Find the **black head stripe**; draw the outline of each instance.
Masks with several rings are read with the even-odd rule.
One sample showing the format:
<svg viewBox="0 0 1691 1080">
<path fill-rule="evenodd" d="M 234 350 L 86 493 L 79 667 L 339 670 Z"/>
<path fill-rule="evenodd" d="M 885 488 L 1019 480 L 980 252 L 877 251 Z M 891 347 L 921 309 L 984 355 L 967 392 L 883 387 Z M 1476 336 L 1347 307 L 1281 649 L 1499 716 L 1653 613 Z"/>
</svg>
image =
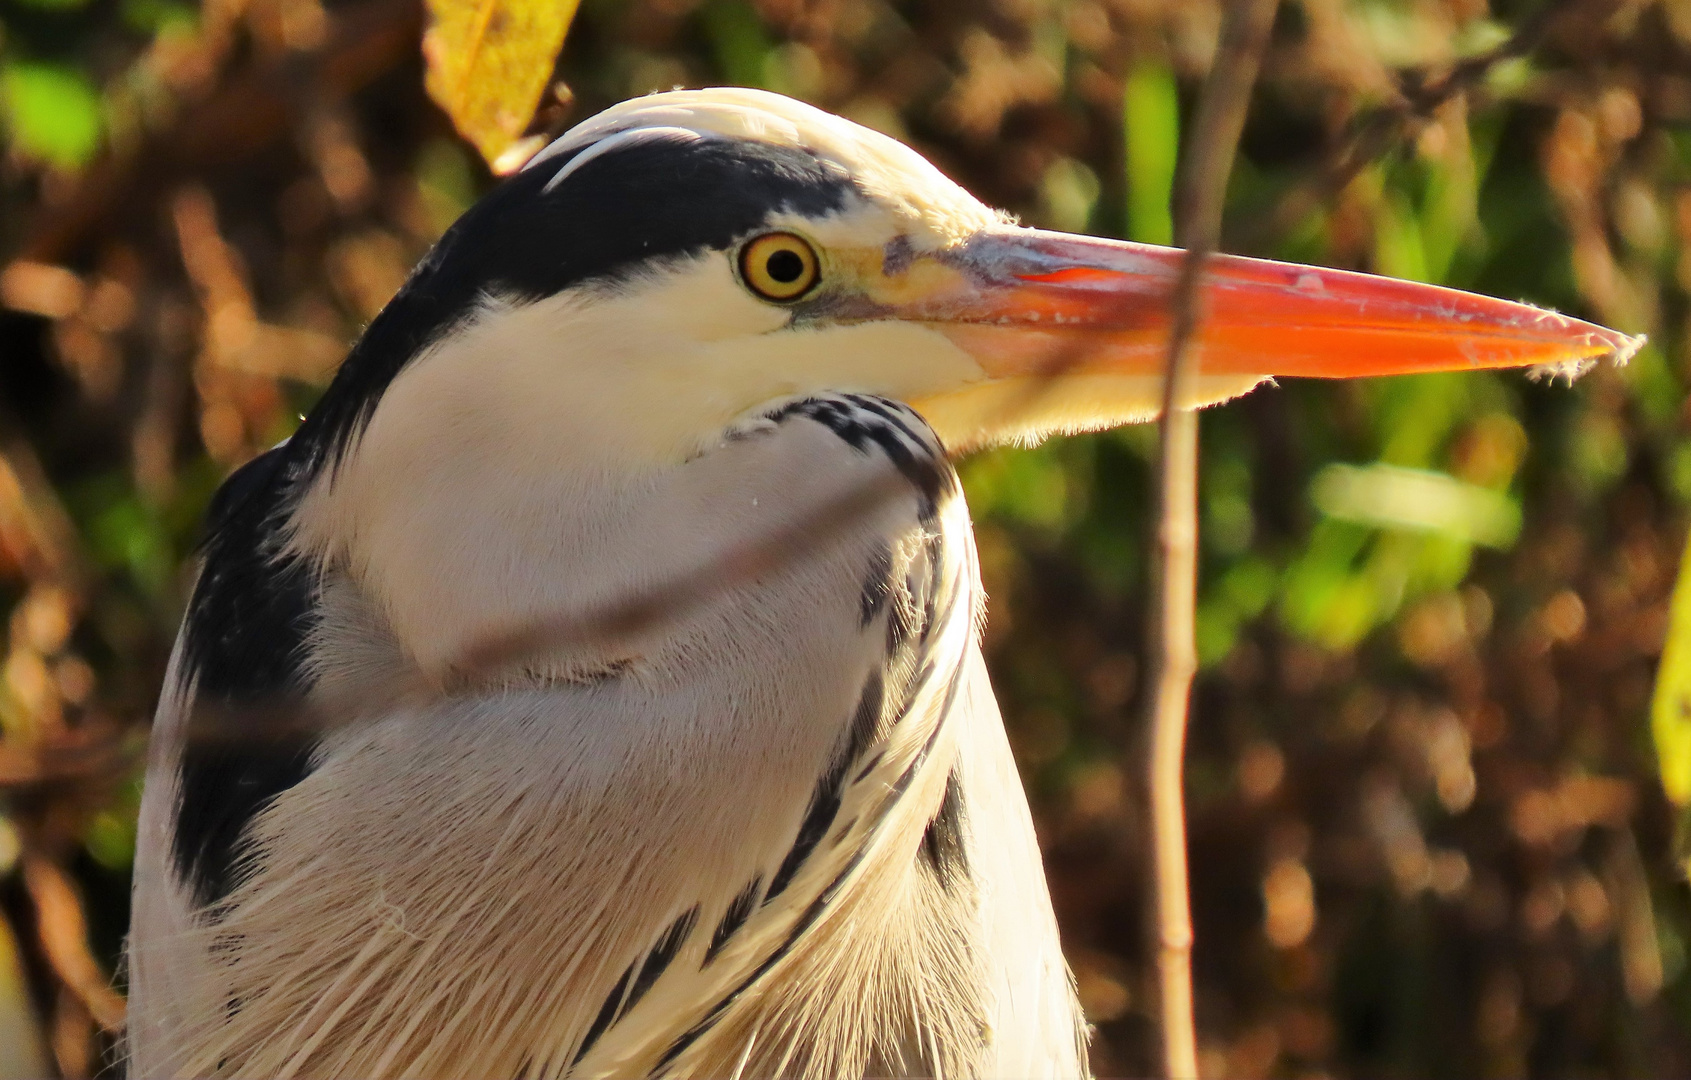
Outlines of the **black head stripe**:
<svg viewBox="0 0 1691 1080">
<path fill-rule="evenodd" d="M 514 175 L 464 214 L 414 272 L 404 288 L 375 319 L 343 365 L 317 409 L 295 437 L 300 456 L 313 470 L 356 432 L 397 373 L 433 341 L 466 318 L 489 295 L 535 300 L 591 281 L 611 281 L 659 261 L 730 246 L 782 211 L 817 217 L 843 208 L 857 189 L 848 175 L 801 149 L 723 138 L 634 140 L 583 163 L 549 192 L 546 185 L 575 158 L 573 154 Z"/>
</svg>

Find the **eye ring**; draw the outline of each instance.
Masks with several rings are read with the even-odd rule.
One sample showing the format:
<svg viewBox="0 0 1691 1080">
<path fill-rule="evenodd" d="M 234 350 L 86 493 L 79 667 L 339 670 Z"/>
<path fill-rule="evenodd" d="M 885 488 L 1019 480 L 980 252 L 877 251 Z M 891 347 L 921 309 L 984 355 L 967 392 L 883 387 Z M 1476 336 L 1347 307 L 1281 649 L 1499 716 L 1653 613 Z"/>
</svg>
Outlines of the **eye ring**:
<svg viewBox="0 0 1691 1080">
<path fill-rule="evenodd" d="M 815 248 L 804 238 L 790 232 L 771 232 L 752 238 L 741 249 L 738 262 L 740 275 L 749 290 L 761 298 L 776 303 L 790 303 L 801 299 L 815 288 L 821 279 L 820 262 Z"/>
</svg>

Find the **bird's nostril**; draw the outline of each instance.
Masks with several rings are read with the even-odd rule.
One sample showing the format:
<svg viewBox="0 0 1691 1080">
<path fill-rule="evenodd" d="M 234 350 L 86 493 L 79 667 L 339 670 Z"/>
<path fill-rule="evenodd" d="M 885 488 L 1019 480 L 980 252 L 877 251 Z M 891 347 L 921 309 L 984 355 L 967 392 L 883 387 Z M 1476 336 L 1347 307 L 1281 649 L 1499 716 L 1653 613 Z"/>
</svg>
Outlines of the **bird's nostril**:
<svg viewBox="0 0 1691 1080">
<path fill-rule="evenodd" d="M 798 280 L 803 274 L 805 269 L 803 260 L 799 254 L 790 250 L 780 250 L 770 255 L 766 264 L 766 271 L 770 278 L 780 283 L 790 283 Z"/>
</svg>

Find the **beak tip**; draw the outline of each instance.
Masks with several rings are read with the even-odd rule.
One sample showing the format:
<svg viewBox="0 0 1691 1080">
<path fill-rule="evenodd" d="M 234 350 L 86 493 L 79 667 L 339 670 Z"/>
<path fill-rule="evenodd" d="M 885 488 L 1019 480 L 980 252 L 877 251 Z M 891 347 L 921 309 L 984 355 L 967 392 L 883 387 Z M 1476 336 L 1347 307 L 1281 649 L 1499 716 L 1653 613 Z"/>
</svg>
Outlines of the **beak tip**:
<svg viewBox="0 0 1691 1080">
<path fill-rule="evenodd" d="M 1634 357 L 1648 342 L 1647 334 L 1634 335 L 1616 334 L 1617 339 L 1607 356 L 1617 366 L 1624 365 Z"/>
<path fill-rule="evenodd" d="M 1582 355 L 1532 366 L 1526 374 L 1535 381 L 1554 381 L 1558 378 L 1565 379 L 1568 385 L 1606 359 L 1617 367 L 1626 365 L 1648 342 L 1647 335 L 1628 335 L 1594 326 L 1584 342 L 1589 350 Z"/>
</svg>

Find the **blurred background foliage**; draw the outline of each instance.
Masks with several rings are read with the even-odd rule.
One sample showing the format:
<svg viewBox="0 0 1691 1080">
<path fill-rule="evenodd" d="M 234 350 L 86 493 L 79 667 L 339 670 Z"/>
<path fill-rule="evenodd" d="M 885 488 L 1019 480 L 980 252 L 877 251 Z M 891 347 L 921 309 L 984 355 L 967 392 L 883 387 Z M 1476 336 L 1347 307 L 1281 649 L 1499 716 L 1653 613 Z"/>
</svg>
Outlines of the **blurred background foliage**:
<svg viewBox="0 0 1691 1080">
<path fill-rule="evenodd" d="M 1208 1077 L 1691 1076 L 1691 908 L 1649 742 L 1649 698 L 1691 496 L 1691 3 L 1678 0 L 1283 0 L 1229 194 L 1228 250 L 1358 268 L 1524 299 L 1652 336 L 1630 367 L 1595 370 L 1571 389 L 1503 373 L 1267 387 L 1204 417 L 1200 655 L 1188 775 L 1203 1070 Z M 0 1076 L 97 1073 L 123 1008 L 114 992 L 146 727 L 190 581 L 201 512 L 223 474 L 289 433 L 353 339 L 431 242 L 493 179 L 423 92 L 421 4 L 408 0 L 0 0 L 0 604 L 7 612 L 0 684 Z M 1202 0 L 583 0 L 531 133 L 550 134 L 620 98 L 679 85 L 746 83 L 790 93 L 912 142 L 973 191 L 1036 225 L 1165 242 L 1181 128 L 1215 45 L 1218 6 Z M 1098 1075 L 1148 1074 L 1153 1063 L 1142 896 L 1145 851 L 1138 769 L 1149 428 L 983 453 L 962 463 L 991 599 L 988 653 L 1040 826 L 1067 948 L 1092 1022 Z"/>
</svg>

